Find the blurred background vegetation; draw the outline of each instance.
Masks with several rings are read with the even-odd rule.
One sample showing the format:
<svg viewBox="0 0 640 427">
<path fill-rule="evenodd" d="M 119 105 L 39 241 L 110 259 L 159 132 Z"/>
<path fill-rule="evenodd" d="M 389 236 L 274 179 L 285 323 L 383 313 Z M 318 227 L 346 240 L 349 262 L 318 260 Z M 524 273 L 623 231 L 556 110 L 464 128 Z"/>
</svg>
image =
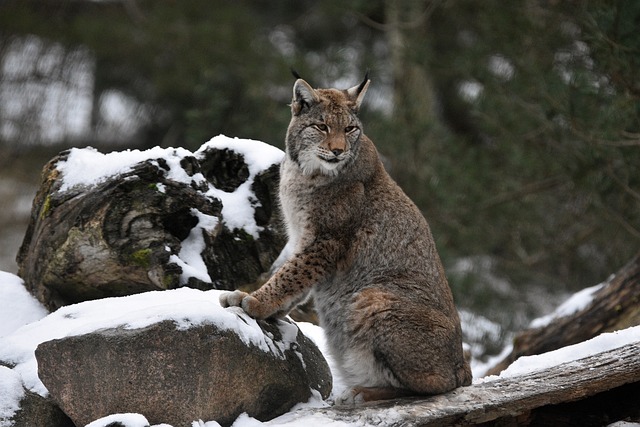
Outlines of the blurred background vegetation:
<svg viewBox="0 0 640 427">
<path fill-rule="evenodd" d="M 590 1 L 500 0 L 289 0 L 273 2 L 262 0 L 112 0 L 5 0 L 0 3 L 0 196 L 3 200 L 3 257 L 14 257 L 42 165 L 57 151 L 72 146 L 96 146 L 102 150 L 178 146 L 195 149 L 216 134 L 258 139 L 282 148 L 289 115 L 293 67 L 315 87 L 351 87 L 370 69 L 373 82 L 362 113 L 366 133 L 376 143 L 392 175 L 425 213 L 432 227 L 459 305 L 491 320 L 506 331 L 524 327 L 531 318 L 550 309 L 562 295 L 602 281 L 639 251 L 640 235 L 640 2 L 633 0 Z M 15 270 L 5 263 L 0 269 Z"/>
</svg>

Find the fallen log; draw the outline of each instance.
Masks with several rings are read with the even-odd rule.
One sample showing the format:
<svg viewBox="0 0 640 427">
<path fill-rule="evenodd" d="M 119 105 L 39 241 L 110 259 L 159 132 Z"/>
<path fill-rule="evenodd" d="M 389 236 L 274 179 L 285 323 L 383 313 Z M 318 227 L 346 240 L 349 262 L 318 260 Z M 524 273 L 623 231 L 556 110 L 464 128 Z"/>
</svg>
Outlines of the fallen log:
<svg viewBox="0 0 640 427">
<path fill-rule="evenodd" d="M 550 368 L 517 376 L 489 380 L 437 396 L 368 403 L 352 407 L 337 406 L 319 409 L 305 409 L 294 413 L 287 421 L 293 423 L 298 421 L 302 425 L 312 417 L 323 416 L 331 420 L 340 421 L 350 424 L 396 426 L 509 425 L 527 426 L 536 425 L 557 425 L 603 426 L 618 420 L 640 420 L 640 409 L 638 402 L 640 391 L 640 342 L 633 342 L 622 347 L 596 354 L 582 359 L 559 364 Z"/>
<path fill-rule="evenodd" d="M 513 349 L 505 358 L 488 371 L 486 375 L 494 375 L 499 373 L 521 356 L 540 354 L 570 345 L 585 341 L 602 333 L 622 329 L 640 324 L 640 252 L 616 273 L 609 278 L 592 296 L 591 302 L 582 309 L 563 317 L 554 318 L 552 323 L 520 332 L 513 340 Z"/>
</svg>

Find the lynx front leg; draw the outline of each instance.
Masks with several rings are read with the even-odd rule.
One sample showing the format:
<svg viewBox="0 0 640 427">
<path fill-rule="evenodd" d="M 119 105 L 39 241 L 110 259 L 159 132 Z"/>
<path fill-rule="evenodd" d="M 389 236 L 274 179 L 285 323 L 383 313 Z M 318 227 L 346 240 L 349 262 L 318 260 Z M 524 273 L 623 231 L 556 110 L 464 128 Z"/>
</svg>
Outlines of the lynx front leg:
<svg viewBox="0 0 640 427">
<path fill-rule="evenodd" d="M 312 287 L 335 269 L 335 255 L 339 253 L 338 248 L 332 241 L 324 241 L 316 244 L 301 253 L 296 255 L 284 264 L 270 280 L 257 290 L 250 294 L 240 291 L 235 291 L 221 295 L 220 303 L 223 307 L 234 306 L 239 306 L 252 317 L 259 319 L 284 316 L 292 309 L 306 298 Z"/>
</svg>

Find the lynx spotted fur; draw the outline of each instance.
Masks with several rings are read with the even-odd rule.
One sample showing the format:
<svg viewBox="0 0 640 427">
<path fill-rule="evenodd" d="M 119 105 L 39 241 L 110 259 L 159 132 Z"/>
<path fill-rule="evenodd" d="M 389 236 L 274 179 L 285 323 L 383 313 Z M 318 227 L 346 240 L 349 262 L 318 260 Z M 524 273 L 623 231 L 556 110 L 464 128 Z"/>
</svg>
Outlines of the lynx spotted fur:
<svg viewBox="0 0 640 427">
<path fill-rule="evenodd" d="M 471 372 L 463 357 L 460 321 L 428 224 L 417 208 L 385 171 L 374 145 L 364 134 L 357 114 L 370 82 L 366 78 L 361 84 L 347 90 L 314 89 L 301 78 L 296 81 L 293 89 L 292 118 L 286 136 L 286 156 L 281 166 L 280 199 L 290 241 L 294 246 L 294 254 L 262 288 L 250 294 L 239 291 L 222 294 L 222 306 L 241 306 L 250 316 L 261 319 L 284 316 L 311 293 L 331 352 L 349 389 L 336 403 L 348 403 L 384 399 L 413 394 L 440 394 L 471 382 Z"/>
</svg>

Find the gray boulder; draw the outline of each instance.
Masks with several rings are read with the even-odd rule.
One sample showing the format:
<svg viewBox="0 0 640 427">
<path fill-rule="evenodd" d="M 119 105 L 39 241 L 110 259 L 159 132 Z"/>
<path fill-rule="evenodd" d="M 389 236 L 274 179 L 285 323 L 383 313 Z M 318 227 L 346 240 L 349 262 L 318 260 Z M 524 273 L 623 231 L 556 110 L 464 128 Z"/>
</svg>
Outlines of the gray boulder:
<svg viewBox="0 0 640 427">
<path fill-rule="evenodd" d="M 110 414 L 131 412 L 144 415 L 151 424 L 168 423 L 175 427 L 190 426 L 194 420 L 216 420 L 222 425 L 230 425 L 243 411 L 260 420 L 267 420 L 287 412 L 297 403 L 307 401 L 316 389 L 323 398 L 328 398 L 332 385 L 329 367 L 315 344 L 303 335 L 295 324 L 285 321 L 257 323 L 264 334 L 263 345 L 247 344 L 246 338 L 210 323 L 178 330 L 172 321 L 163 321 L 141 329 L 113 328 L 41 343 L 36 350 L 39 377 L 62 410 L 79 426 Z"/>
</svg>

